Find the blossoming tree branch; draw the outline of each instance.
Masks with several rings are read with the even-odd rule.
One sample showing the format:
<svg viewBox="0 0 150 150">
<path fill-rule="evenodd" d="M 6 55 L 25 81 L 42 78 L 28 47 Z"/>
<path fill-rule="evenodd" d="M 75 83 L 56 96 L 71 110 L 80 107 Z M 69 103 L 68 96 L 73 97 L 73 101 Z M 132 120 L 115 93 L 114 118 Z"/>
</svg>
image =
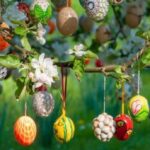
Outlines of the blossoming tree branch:
<svg viewBox="0 0 150 150">
<path fill-rule="evenodd" d="M 61 97 L 63 105 L 62 106 L 62 116 L 54 123 L 54 128 L 57 140 L 61 142 L 66 141 L 70 141 L 74 134 L 74 125 L 71 119 L 66 116 L 66 96 L 67 78 L 68 74 L 67 70 L 70 69 L 74 72 L 78 80 L 82 79 L 84 73 L 101 73 L 105 76 L 110 76 L 116 79 L 118 88 L 122 88 L 124 82 L 127 82 L 131 80 L 130 70 L 133 69 L 136 73 L 140 70 L 150 65 L 150 35 L 149 22 L 145 14 L 149 11 L 147 1 L 137 0 L 133 3 L 123 0 L 80 0 L 80 5 L 83 13 L 81 15 L 74 7 L 74 0 L 25 0 L 24 2 L 20 2 L 13 0 L 9 2 L 1 0 L 0 6 L 0 79 L 3 80 L 13 74 L 13 69 L 18 73 L 16 80 L 17 89 L 15 93 L 16 99 L 20 100 L 25 94 L 34 95 L 33 104 L 36 111 L 40 116 L 47 116 L 52 112 L 54 105 L 54 101 L 52 95 L 48 93 L 47 88 L 53 88 L 54 83 L 58 80 L 62 79 L 62 92 Z M 111 116 L 110 116 L 105 113 L 99 117 L 100 119 L 95 118 L 94 123 L 94 128 L 97 128 L 97 124 L 103 122 L 103 118 L 110 119 L 109 127 L 112 128 L 112 131 L 107 130 L 108 134 L 100 136 L 99 133 L 95 133 L 99 139 L 105 141 L 110 140 L 115 132 L 114 122 Z M 15 136 L 21 138 L 17 141 L 23 145 L 28 146 L 34 141 L 36 133 L 36 127 L 30 118 L 28 118 L 32 125 L 34 132 L 33 136 L 30 140 L 26 141 L 21 137 L 18 129 L 20 124 L 17 121 L 15 128 Z M 59 133 L 59 123 L 63 124 L 64 117 L 66 121 L 65 124 L 71 130 L 65 137 Z M 131 131 L 133 127 L 131 120 L 126 116 L 122 116 L 130 123 Z M 126 139 L 130 136 L 122 137 L 118 136 L 118 132 L 116 132 L 116 136 L 121 139 Z M 58 68 L 61 68 L 61 78 Z M 97 130 L 102 130 L 101 127 Z M 23 120 L 27 118 L 21 118 Z M 121 118 L 117 118 L 116 121 Z M 122 95 L 122 100 L 124 99 Z"/>
</svg>

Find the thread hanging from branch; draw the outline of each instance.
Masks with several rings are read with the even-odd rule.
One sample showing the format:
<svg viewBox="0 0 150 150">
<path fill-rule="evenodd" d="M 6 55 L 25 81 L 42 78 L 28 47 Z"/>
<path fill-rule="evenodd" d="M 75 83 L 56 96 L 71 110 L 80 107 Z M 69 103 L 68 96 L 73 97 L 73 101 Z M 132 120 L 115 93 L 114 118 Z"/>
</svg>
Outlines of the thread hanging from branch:
<svg viewBox="0 0 150 150">
<path fill-rule="evenodd" d="M 125 82 L 122 82 L 122 104 L 121 113 L 124 114 L 125 112 Z"/>
<path fill-rule="evenodd" d="M 137 95 L 141 94 L 140 93 L 140 81 L 141 73 L 139 68 L 139 64 L 138 66 L 138 70 L 137 81 Z"/>
<path fill-rule="evenodd" d="M 106 77 L 104 75 L 103 84 L 103 110 L 105 114 L 106 108 Z"/>
<path fill-rule="evenodd" d="M 27 116 L 27 101 L 25 101 L 24 108 L 24 115 Z"/>
</svg>

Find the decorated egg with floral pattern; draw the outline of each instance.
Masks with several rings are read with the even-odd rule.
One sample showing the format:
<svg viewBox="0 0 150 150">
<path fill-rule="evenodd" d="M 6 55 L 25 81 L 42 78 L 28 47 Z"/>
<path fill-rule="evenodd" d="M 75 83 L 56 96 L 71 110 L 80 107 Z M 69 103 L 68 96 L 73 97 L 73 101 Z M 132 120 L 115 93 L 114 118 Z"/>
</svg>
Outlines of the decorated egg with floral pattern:
<svg viewBox="0 0 150 150">
<path fill-rule="evenodd" d="M 135 121 L 140 122 L 146 120 L 149 114 L 149 107 L 147 99 L 145 97 L 138 95 L 137 95 L 132 98 L 131 99 L 129 102 L 129 109 L 130 113 Z"/>
<path fill-rule="evenodd" d="M 114 119 L 116 123 L 116 131 L 114 135 L 116 138 L 122 141 L 129 139 L 132 133 L 133 129 L 133 122 L 131 118 L 127 115 L 123 114 L 122 114 L 120 115 L 119 115 Z"/>
</svg>

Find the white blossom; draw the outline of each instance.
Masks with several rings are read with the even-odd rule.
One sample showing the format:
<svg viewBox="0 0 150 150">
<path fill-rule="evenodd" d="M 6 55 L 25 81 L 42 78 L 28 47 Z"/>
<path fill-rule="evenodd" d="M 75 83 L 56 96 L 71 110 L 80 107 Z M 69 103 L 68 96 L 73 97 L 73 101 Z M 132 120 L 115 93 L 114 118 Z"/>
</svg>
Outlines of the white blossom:
<svg viewBox="0 0 150 150">
<path fill-rule="evenodd" d="M 44 11 L 46 11 L 49 5 L 49 4 L 48 0 L 34 0 L 31 6 L 31 10 L 33 10 L 35 6 L 35 5 L 39 5 Z"/>
<path fill-rule="evenodd" d="M 34 74 L 33 72 L 31 73 L 30 71 L 29 76 L 32 81 L 33 83 L 34 81 L 34 88 L 37 88 L 43 85 L 44 84 L 46 84 L 50 86 L 51 86 L 53 82 L 54 84 L 54 79 L 58 77 L 58 73 L 57 68 L 53 63 L 52 59 L 50 58 L 45 58 L 45 54 L 43 52 L 39 57 L 39 59 L 32 59 L 31 65 L 34 71 Z"/>
<path fill-rule="evenodd" d="M 44 37 L 45 33 L 46 35 L 46 28 L 45 30 L 43 26 L 40 22 L 38 25 L 37 35 L 36 36 L 36 40 L 42 45 L 43 45 L 47 42 L 46 41 Z"/>
<path fill-rule="evenodd" d="M 79 57 L 83 57 L 86 53 L 85 48 L 83 44 L 77 44 L 79 45 L 75 45 L 73 49 L 69 49 L 67 52 L 67 54 L 72 55 L 76 55 L 74 56 L 81 58 Z"/>
</svg>

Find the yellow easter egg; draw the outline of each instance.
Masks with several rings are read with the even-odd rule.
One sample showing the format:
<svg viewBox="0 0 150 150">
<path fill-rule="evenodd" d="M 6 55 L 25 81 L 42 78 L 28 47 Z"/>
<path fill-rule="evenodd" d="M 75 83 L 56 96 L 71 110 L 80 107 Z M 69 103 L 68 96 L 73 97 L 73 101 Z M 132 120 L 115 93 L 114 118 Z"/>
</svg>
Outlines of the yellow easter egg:
<svg viewBox="0 0 150 150">
<path fill-rule="evenodd" d="M 57 140 L 61 143 L 68 142 L 74 137 L 75 127 L 73 122 L 70 118 L 65 116 L 65 114 L 62 114 L 56 121 L 54 124 L 54 133 Z"/>
</svg>

